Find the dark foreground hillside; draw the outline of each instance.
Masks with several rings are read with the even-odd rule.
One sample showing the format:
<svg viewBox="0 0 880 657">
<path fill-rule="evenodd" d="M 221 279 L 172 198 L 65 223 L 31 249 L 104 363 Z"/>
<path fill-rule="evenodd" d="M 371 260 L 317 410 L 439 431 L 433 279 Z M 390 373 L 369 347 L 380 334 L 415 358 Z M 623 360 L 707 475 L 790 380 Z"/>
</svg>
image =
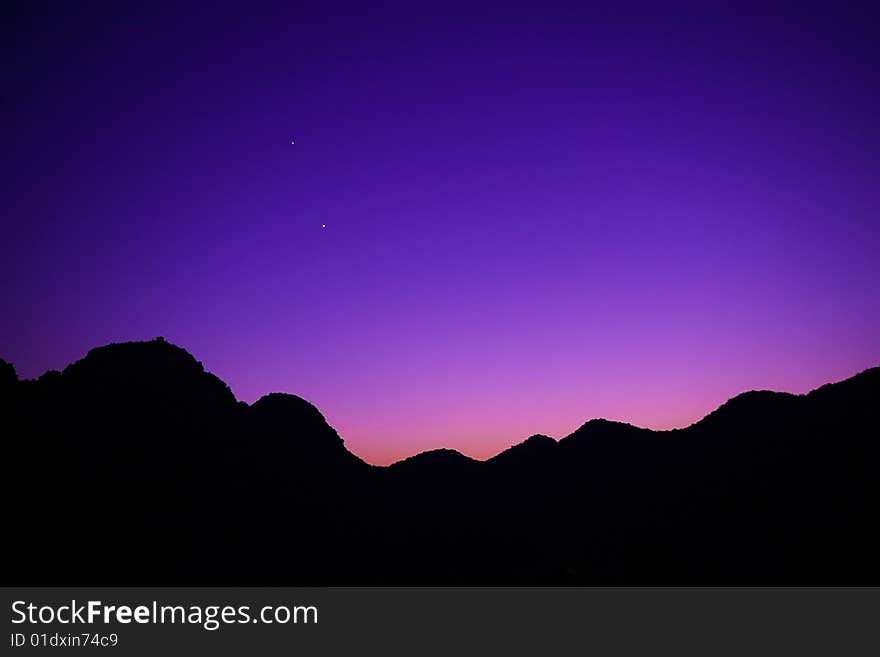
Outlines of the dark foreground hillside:
<svg viewBox="0 0 880 657">
<path fill-rule="evenodd" d="M 477 462 L 449 449 L 428 452 L 384 468 L 370 466 L 351 454 L 317 409 L 297 396 L 272 393 L 248 407 L 185 351 L 161 340 L 99 347 L 60 373 L 52 371 L 33 381 L 19 381 L 12 367 L 0 360 L 0 413 L 5 455 L 7 584 L 259 584 L 292 585 L 369 584 L 880 584 L 877 474 L 880 367 L 801 396 L 767 392 L 745 392 L 687 429 L 655 432 L 604 420 L 592 420 L 562 440 L 537 435 L 487 461 Z"/>
</svg>

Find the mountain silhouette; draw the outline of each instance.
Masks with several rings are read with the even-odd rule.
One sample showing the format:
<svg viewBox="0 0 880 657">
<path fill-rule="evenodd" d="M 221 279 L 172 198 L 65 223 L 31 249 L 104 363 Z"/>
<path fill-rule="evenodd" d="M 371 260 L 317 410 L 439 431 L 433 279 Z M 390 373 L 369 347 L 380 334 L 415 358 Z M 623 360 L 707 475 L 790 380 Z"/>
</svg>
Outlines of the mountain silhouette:
<svg viewBox="0 0 880 657">
<path fill-rule="evenodd" d="M 313 405 L 295 395 L 272 393 L 249 405 L 236 400 L 228 387 L 185 350 L 160 339 L 98 347 L 60 372 L 50 371 L 35 380 L 19 380 L 13 365 L 0 360 L 0 398 L 9 506 L 9 584 L 131 585 L 534 584 L 880 584 L 880 544 L 874 528 L 878 505 L 878 422 L 880 367 L 802 395 L 762 391 L 742 393 L 688 428 L 656 432 L 603 419 L 591 420 L 561 440 L 537 434 L 483 462 L 443 448 L 426 452 L 383 468 L 369 465 L 347 450 L 343 440 Z"/>
</svg>

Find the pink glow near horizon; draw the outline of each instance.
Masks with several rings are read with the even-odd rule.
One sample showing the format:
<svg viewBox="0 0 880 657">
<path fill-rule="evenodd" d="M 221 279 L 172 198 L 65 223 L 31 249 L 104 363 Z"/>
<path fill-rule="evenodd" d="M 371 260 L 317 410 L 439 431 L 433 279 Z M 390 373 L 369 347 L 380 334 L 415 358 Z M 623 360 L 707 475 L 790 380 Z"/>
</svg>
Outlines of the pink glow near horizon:
<svg viewBox="0 0 880 657">
<path fill-rule="evenodd" d="M 247 403 L 270 391 L 294 392 L 316 405 L 359 457 L 380 464 L 440 446 L 484 459 L 536 432 L 560 438 L 595 416 L 661 429 L 689 425 L 734 395 L 752 388 L 802 392 L 880 364 L 880 97 L 878 41 L 854 7 L 828 16 L 642 8 L 639 12 L 574 11 L 519 14 L 514 6 L 462 18 L 438 10 L 350 17 L 292 6 L 271 20 L 215 6 L 210 17 L 179 7 L 172 24 L 147 6 L 121 5 L 92 15 L 89 8 L 60 9 L 16 33 L 46 35 L 41 48 L 25 48 L 5 91 L 15 101 L 5 126 L 3 174 L 8 186 L 2 236 L 0 354 L 28 378 L 66 365 L 100 344 L 162 336 L 190 351 Z"/>
</svg>

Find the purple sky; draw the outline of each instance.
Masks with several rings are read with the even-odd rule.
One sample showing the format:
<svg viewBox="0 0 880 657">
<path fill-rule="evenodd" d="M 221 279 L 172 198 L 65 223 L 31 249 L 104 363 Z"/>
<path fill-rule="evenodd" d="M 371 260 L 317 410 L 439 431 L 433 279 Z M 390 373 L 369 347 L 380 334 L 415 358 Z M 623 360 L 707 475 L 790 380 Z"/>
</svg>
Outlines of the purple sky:
<svg viewBox="0 0 880 657">
<path fill-rule="evenodd" d="M 248 403 L 271 391 L 293 392 L 315 403 L 356 454 L 379 464 L 443 445 L 483 459 L 537 431 L 560 437 L 596 416 L 657 428 L 686 426 L 736 393 L 757 387 L 802 392 L 880 363 L 880 45 L 877 16 L 770 12 L 656 11 L 618 4 L 620 11 L 509 10 L 508 3 L 468 11 L 260 10 L 241 2 L 238 10 L 212 9 L 211 14 L 127 7 L 15 18 L 4 41 L 4 193 L 0 352 L 25 378 L 61 368 L 102 343 L 163 336 L 189 350 Z"/>
</svg>

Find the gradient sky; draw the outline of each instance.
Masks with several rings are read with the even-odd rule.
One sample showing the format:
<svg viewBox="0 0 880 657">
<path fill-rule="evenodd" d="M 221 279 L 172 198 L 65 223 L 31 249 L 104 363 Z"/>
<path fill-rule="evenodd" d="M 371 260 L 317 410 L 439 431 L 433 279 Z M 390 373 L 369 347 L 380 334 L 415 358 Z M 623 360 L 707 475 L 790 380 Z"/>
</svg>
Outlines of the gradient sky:
<svg viewBox="0 0 880 657">
<path fill-rule="evenodd" d="M 104 342 L 163 337 L 188 349 L 247 403 L 271 391 L 294 392 L 316 404 L 354 452 L 375 464 L 443 445 L 482 459 L 536 432 L 562 437 L 595 416 L 656 428 L 686 426 L 735 394 L 755 387 L 801 392 L 880 363 L 880 37 L 877 16 L 746 8 L 720 13 L 688 7 L 647 10 L 638 4 L 614 3 L 618 10 L 556 8 L 543 1 L 523 10 L 504 4 L 416 10 L 307 6 L 192 9 L 58 3 L 56 12 L 5 19 L 2 231 L 0 352 L 25 378 L 63 367 Z"/>
</svg>

